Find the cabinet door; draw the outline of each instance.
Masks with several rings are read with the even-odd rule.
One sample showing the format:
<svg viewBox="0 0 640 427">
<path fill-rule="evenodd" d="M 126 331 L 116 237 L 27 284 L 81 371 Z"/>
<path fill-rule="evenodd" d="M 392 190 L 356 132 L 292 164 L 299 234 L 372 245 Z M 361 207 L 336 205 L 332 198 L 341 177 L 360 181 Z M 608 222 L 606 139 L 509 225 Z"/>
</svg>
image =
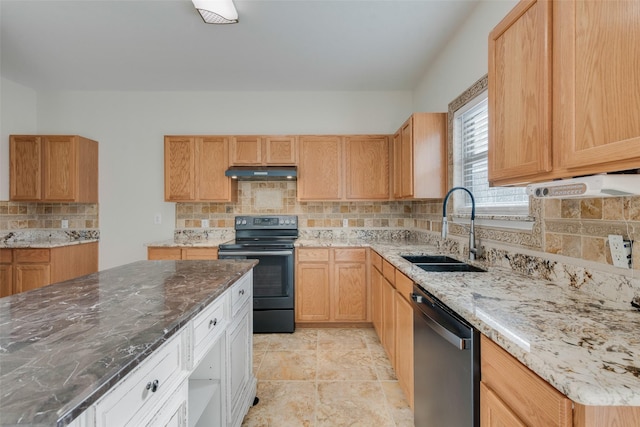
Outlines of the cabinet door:
<svg viewBox="0 0 640 427">
<path fill-rule="evenodd" d="M 488 152 L 489 180 L 492 185 L 523 182 L 525 178 L 550 171 L 552 167 L 551 136 L 551 12 L 552 2 L 540 0 L 527 0 L 519 3 L 495 28 L 489 35 L 489 71 L 488 75 L 489 105 L 489 143 Z"/>
<path fill-rule="evenodd" d="M 371 303 L 372 305 L 371 309 L 373 325 L 378 337 L 382 337 L 382 318 L 383 314 L 382 309 L 382 283 L 383 277 L 381 272 L 376 268 L 374 266 L 371 270 Z"/>
<path fill-rule="evenodd" d="M 554 94 L 557 94 L 554 115 L 558 120 L 554 135 L 554 144 L 560 144 L 563 151 L 561 157 L 566 167 L 579 169 L 596 165 L 584 172 L 593 173 L 638 168 L 640 164 L 640 121 L 637 116 L 640 109 L 640 80 L 637 75 L 640 65 L 640 1 L 562 1 L 554 4 Z"/>
<path fill-rule="evenodd" d="M 47 285 L 51 283 L 50 274 L 50 264 L 17 264 L 15 267 L 15 293 L 17 293 L 39 288 Z"/>
<path fill-rule="evenodd" d="M 164 143 L 164 157 L 165 201 L 190 201 L 195 199 L 195 145 L 194 138 L 189 137 L 167 136 Z"/>
<path fill-rule="evenodd" d="M 333 319 L 337 321 L 367 321 L 367 302 L 366 265 L 362 263 L 335 263 L 334 268 Z"/>
<path fill-rule="evenodd" d="M 402 164 L 403 160 L 402 155 L 402 135 L 400 130 L 394 134 L 392 143 L 393 147 L 393 198 L 398 199 L 402 198 L 402 170 L 403 166 Z"/>
<path fill-rule="evenodd" d="M 390 175 L 389 164 L 389 142 L 387 136 L 358 136 L 345 138 L 346 162 L 346 195 L 347 199 L 389 199 L 390 192 L 389 179 Z"/>
<path fill-rule="evenodd" d="M 10 138 L 10 199 L 18 201 L 22 200 L 29 201 L 41 200 L 42 195 L 42 146 L 41 137 L 37 136 L 12 136 Z"/>
<path fill-rule="evenodd" d="M 13 294 L 13 266 L 10 264 L 0 264 L 0 298 L 3 297 L 9 296 Z"/>
<path fill-rule="evenodd" d="M 241 420 L 239 413 L 245 404 L 242 398 L 244 388 L 249 383 L 250 371 L 253 362 L 250 357 L 251 337 L 252 326 L 249 321 L 249 311 L 246 310 L 242 312 L 240 320 L 231 330 L 228 336 L 229 354 L 228 361 L 228 384 L 229 390 L 227 395 L 230 413 L 228 414 L 232 424 L 235 425 L 234 421 L 237 420 L 237 425 L 239 425 Z"/>
<path fill-rule="evenodd" d="M 481 381 L 480 388 L 480 423 L 481 427 L 525 427 L 525 425 L 496 394 L 483 383 Z"/>
<path fill-rule="evenodd" d="M 414 178 L 413 174 L 414 170 L 413 147 L 413 119 L 412 117 L 401 127 L 400 134 L 400 171 L 399 175 L 400 181 L 400 198 L 405 198 L 412 197 L 414 192 L 413 183 L 414 185 Z"/>
<path fill-rule="evenodd" d="M 44 182 L 44 190 L 43 199 L 55 201 L 74 201 L 77 196 L 78 183 L 77 180 L 78 169 L 77 165 L 78 145 L 77 137 L 69 136 L 43 136 Z"/>
<path fill-rule="evenodd" d="M 396 302 L 396 317 L 395 328 L 396 334 L 395 338 L 396 354 L 396 358 L 395 369 L 399 384 L 405 395 L 412 409 L 414 406 L 414 376 L 413 329 L 413 310 L 411 304 L 401 295 L 397 294 L 395 298 Z"/>
<path fill-rule="evenodd" d="M 305 263 L 299 262 L 297 266 L 295 298 L 295 311 L 296 321 L 328 321 L 330 318 L 330 281 L 329 266 L 328 262 L 324 263 Z"/>
<path fill-rule="evenodd" d="M 342 153 L 342 139 L 337 136 L 302 136 L 299 141 L 299 174 L 297 184 L 299 200 L 338 200 L 342 198 Z"/>
<path fill-rule="evenodd" d="M 231 164 L 236 165 L 260 165 L 263 163 L 262 152 L 262 142 L 260 137 L 256 136 L 237 136 L 232 138 L 231 145 Z"/>
<path fill-rule="evenodd" d="M 296 165 L 296 138 L 292 136 L 284 136 L 282 137 L 264 137 L 265 163 L 268 165 Z"/>
<path fill-rule="evenodd" d="M 383 277 L 382 282 L 382 295 L 383 317 L 383 325 L 382 344 L 386 351 L 392 365 L 395 366 L 396 353 L 395 342 L 395 318 L 396 302 L 395 304 L 396 293 L 395 289 L 387 279 Z"/>
<path fill-rule="evenodd" d="M 227 138 L 211 136 L 211 137 L 196 138 L 196 199 L 204 201 L 231 201 L 234 197 L 237 186 L 237 182 L 224 175 L 229 165 L 229 143 Z"/>
</svg>

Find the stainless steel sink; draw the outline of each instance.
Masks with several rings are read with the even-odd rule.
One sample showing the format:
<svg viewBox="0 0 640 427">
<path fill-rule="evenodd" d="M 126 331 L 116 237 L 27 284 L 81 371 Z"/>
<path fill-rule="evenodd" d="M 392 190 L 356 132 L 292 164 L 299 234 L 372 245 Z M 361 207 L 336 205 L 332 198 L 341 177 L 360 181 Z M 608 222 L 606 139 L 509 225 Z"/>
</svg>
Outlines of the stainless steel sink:
<svg viewBox="0 0 640 427">
<path fill-rule="evenodd" d="M 474 266 L 444 255 L 406 255 L 401 257 L 418 267 L 426 271 L 433 272 L 487 272 L 484 269 Z"/>
<path fill-rule="evenodd" d="M 413 263 L 418 267 L 426 271 L 431 272 L 487 272 L 483 269 L 466 263 L 456 262 L 458 263 L 439 263 L 441 264 L 433 263 Z"/>
<path fill-rule="evenodd" d="M 447 256 L 443 255 L 406 255 L 401 257 L 412 263 L 417 264 L 453 264 L 462 264 L 463 262 Z"/>
</svg>

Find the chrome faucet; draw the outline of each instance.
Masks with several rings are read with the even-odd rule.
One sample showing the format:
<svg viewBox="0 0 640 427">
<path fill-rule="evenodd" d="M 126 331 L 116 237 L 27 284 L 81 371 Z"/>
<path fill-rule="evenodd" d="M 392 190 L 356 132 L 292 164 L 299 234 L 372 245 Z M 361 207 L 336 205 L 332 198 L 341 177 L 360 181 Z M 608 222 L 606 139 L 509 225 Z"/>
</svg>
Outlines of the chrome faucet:
<svg viewBox="0 0 640 427">
<path fill-rule="evenodd" d="M 469 260 L 475 260 L 480 254 L 479 250 L 476 246 L 475 239 L 474 223 L 475 217 L 475 200 L 473 195 L 470 190 L 464 187 L 454 187 L 450 190 L 449 190 L 444 199 L 443 204 L 442 233 L 441 233 L 442 239 L 446 239 L 448 230 L 448 225 L 446 209 L 448 199 L 452 192 L 456 190 L 462 190 L 468 193 L 471 199 L 472 205 L 471 219 L 470 223 L 469 244 Z"/>
</svg>

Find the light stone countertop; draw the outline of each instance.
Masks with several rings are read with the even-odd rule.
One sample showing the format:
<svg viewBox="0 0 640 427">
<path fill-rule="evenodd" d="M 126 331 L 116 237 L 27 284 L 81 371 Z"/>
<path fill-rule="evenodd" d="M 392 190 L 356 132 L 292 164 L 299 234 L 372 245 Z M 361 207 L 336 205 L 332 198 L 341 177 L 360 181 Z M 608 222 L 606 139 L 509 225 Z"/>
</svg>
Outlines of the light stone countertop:
<svg viewBox="0 0 640 427">
<path fill-rule="evenodd" d="M 222 244 L 227 242 L 232 239 L 226 238 L 219 239 L 215 238 L 214 239 L 200 240 L 195 240 L 177 241 L 173 239 L 169 239 L 161 241 L 154 242 L 146 244 L 147 247 L 183 247 L 188 248 L 192 247 L 199 248 L 197 247 L 206 248 L 213 248 L 217 247 Z"/>
<path fill-rule="evenodd" d="M 403 241 L 372 240 L 368 238 L 324 238 L 302 237 L 295 242 L 295 247 L 371 247 L 420 286 L 440 300 L 561 392 L 575 402 L 592 406 L 640 406 L 640 311 L 634 309 L 627 303 L 611 301 L 563 284 L 554 280 L 547 280 L 519 273 L 509 268 L 487 266 L 480 261 L 473 264 L 488 269 L 486 273 L 444 273 L 426 272 L 403 259 L 400 254 L 449 254 L 427 244 L 414 244 Z M 191 243 L 177 243 L 172 240 L 163 242 L 165 246 L 198 247 L 214 247 L 225 241 L 210 240 Z M 527 270 L 549 269 L 545 261 L 528 259 Z M 611 287 L 626 285 L 622 276 L 619 283 L 610 283 Z"/>
<path fill-rule="evenodd" d="M 45 240 L 29 241 L 24 240 L 8 242 L 0 242 L 0 249 L 27 249 L 31 248 L 36 249 L 42 249 L 62 247 L 89 243 L 100 242 L 96 239 L 76 240 L 72 241 L 65 239 L 54 238 Z"/>
<path fill-rule="evenodd" d="M 184 326 L 195 316 L 256 264 L 256 260 L 222 260 L 218 261 L 141 261 L 0 299 L 0 425 L 59 426 L 67 425 Z"/>
<path fill-rule="evenodd" d="M 320 247 L 369 246 L 406 275 L 457 313 L 560 391 L 575 402 L 592 406 L 640 406 L 640 313 L 628 304 L 598 298 L 582 290 L 518 273 L 507 267 L 490 267 L 486 273 L 444 273 L 426 272 L 403 259 L 400 254 L 441 254 L 434 246 L 397 242 L 372 242 L 356 239 L 311 239 L 297 240 L 296 247 Z M 533 270 L 547 266 L 530 265 Z M 476 262 L 478 266 L 487 267 Z"/>
</svg>

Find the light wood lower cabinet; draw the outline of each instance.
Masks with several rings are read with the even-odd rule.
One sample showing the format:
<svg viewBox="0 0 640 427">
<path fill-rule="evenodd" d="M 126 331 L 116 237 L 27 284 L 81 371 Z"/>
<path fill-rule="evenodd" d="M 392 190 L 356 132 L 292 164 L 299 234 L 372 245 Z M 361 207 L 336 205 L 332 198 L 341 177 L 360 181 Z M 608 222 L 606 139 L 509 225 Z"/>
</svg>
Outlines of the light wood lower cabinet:
<svg viewBox="0 0 640 427">
<path fill-rule="evenodd" d="M 372 249 L 371 254 L 371 283 L 372 319 L 375 329 L 395 371 L 400 386 L 410 406 L 414 408 L 414 388 L 413 321 L 413 309 L 410 303 L 410 296 L 413 286 L 412 280 L 399 271 Z"/>
<path fill-rule="evenodd" d="M 150 246 L 148 249 L 148 260 L 218 260 L 218 248 L 213 248 L 209 247 L 205 248 L 181 247 L 165 247 L 155 246 L 157 247 Z"/>
<path fill-rule="evenodd" d="M 295 293 L 296 303 L 295 307 L 296 317 L 296 322 L 302 323 L 309 322 L 365 323 L 370 321 L 368 266 L 367 248 L 299 248 L 296 252 L 296 288 Z"/>
<path fill-rule="evenodd" d="M 13 294 L 35 289 L 54 283 L 93 273 L 98 271 L 98 242 L 79 244 L 53 248 L 34 248 L 0 249 L 0 277 L 3 281 L 0 285 L 0 297 L 8 296 Z"/>
</svg>

